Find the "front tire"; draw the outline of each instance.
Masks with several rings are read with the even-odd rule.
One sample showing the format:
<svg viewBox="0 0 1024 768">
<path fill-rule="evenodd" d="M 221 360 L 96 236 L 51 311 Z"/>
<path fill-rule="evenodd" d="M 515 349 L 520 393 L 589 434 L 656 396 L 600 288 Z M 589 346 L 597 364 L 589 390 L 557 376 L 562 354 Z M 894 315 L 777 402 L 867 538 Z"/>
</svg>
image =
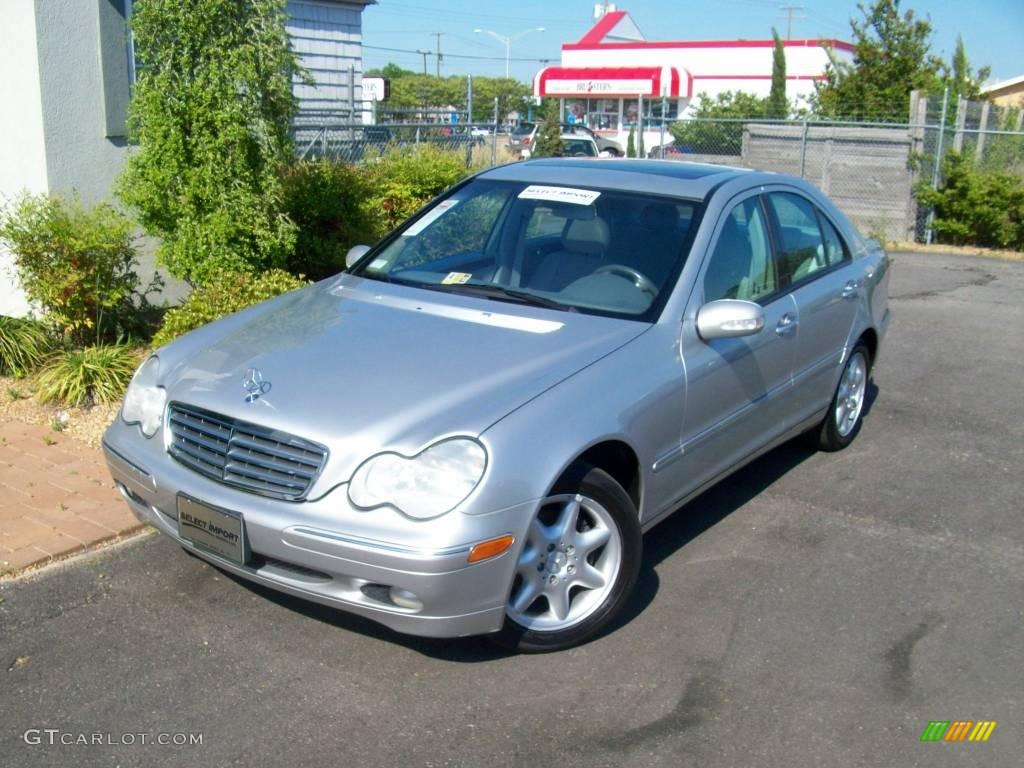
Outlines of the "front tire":
<svg viewBox="0 0 1024 768">
<path fill-rule="evenodd" d="M 841 450 L 853 442 L 861 428 L 871 365 L 870 351 L 864 343 L 858 342 L 848 357 L 828 412 L 818 431 L 817 444 L 819 449 L 830 452 Z"/>
<path fill-rule="evenodd" d="M 510 590 L 504 628 L 491 638 L 501 646 L 522 652 L 549 652 L 579 645 L 595 637 L 623 608 L 635 587 L 641 562 L 642 540 L 637 511 L 627 492 L 604 470 L 580 464 L 569 471 L 543 502 L 529 527 Z"/>
</svg>

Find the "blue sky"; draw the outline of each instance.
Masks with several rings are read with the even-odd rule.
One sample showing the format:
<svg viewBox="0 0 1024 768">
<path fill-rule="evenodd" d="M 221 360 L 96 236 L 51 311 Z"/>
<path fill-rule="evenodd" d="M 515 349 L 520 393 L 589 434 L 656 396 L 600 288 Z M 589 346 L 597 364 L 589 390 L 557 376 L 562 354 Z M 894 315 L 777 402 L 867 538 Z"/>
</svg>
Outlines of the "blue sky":
<svg viewBox="0 0 1024 768">
<path fill-rule="evenodd" d="M 504 75 L 505 46 L 489 35 L 473 33 L 475 28 L 489 29 L 509 37 L 532 27 L 545 26 L 546 32 L 532 32 L 512 43 L 512 59 L 549 59 L 558 64 L 561 43 L 578 40 L 592 24 L 594 0 L 509 0 L 505 2 L 482 2 L 478 0 L 381 0 L 364 12 L 364 67 L 377 67 L 392 61 L 411 69 L 422 70 L 422 55 L 377 49 L 436 50 L 437 38 L 431 33 L 440 32 L 442 53 L 484 58 L 476 59 L 445 56 L 441 74 Z M 850 39 L 848 19 L 861 16 L 852 0 L 722 0 L 718 2 L 669 0 L 634 0 L 616 3 L 619 10 L 628 10 L 648 40 L 675 40 L 768 38 L 773 24 L 785 35 L 786 20 L 779 6 L 804 6 L 793 20 L 793 38 L 818 37 Z M 1000 80 L 1024 74 L 1024 0 L 903 0 L 902 7 L 914 9 L 916 15 L 929 16 L 933 26 L 932 51 L 948 60 L 959 34 L 963 36 L 972 66 L 991 65 L 993 79 Z M 512 61 L 512 76 L 527 82 L 542 64 L 538 61 Z M 430 72 L 436 71 L 433 55 L 426 60 Z"/>
</svg>

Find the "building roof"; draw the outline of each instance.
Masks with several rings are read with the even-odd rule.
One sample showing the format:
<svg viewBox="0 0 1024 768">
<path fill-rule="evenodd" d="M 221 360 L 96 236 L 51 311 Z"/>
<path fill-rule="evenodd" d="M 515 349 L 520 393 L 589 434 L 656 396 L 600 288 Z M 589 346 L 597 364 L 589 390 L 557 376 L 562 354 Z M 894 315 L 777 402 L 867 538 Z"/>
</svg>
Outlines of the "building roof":
<svg viewBox="0 0 1024 768">
<path fill-rule="evenodd" d="M 688 48 L 745 48 L 774 47 L 774 39 L 748 40 L 663 41 L 648 42 L 626 10 L 620 10 L 607 13 L 576 43 L 564 43 L 561 50 Z M 783 47 L 827 47 L 852 53 L 855 47 L 850 43 L 834 39 L 792 39 L 783 41 Z"/>
<path fill-rule="evenodd" d="M 1002 95 L 998 92 L 1007 91 L 1012 92 L 1019 88 L 1024 87 L 1024 74 L 1016 77 L 996 82 L 987 83 L 983 86 L 982 95 Z"/>
</svg>

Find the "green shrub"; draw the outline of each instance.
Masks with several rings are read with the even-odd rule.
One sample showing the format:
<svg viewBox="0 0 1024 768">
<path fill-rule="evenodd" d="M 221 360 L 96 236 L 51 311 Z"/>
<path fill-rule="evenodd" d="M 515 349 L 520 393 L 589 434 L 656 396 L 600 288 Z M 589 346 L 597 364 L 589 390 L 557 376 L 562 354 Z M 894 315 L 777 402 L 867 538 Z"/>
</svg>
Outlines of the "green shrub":
<svg viewBox="0 0 1024 768">
<path fill-rule="evenodd" d="M 564 143 L 561 137 L 562 132 L 561 125 L 562 117 L 558 99 L 548 99 L 541 105 L 540 116 L 541 122 L 536 134 L 534 145 L 531 149 L 531 158 L 559 157 L 564 154 Z"/>
<path fill-rule="evenodd" d="M 132 321 L 137 283 L 136 256 L 132 241 L 132 222 L 109 204 L 102 203 L 91 208 L 83 207 L 77 199 L 66 200 L 45 195 L 22 195 L 0 217 L 0 241 L 13 253 L 21 283 L 28 298 L 42 308 L 44 320 L 58 327 L 78 344 L 117 338 Z"/>
<path fill-rule="evenodd" d="M 471 171 L 466 168 L 464 155 L 430 145 L 391 149 L 363 166 L 367 181 L 373 191 L 369 206 L 379 238 L 396 227 L 430 200 L 461 180 Z"/>
<path fill-rule="evenodd" d="M 636 131 L 635 126 L 631 126 L 628 134 L 626 152 L 626 156 L 629 158 L 637 158 L 636 143 Z"/>
<path fill-rule="evenodd" d="M 258 276 L 237 272 L 221 272 L 204 285 L 193 291 L 181 305 L 167 312 L 162 326 L 154 336 L 152 342 L 154 347 L 159 347 L 188 332 L 229 314 L 306 285 L 307 281 L 293 276 L 282 270 L 271 270 Z"/>
<path fill-rule="evenodd" d="M 925 182 L 918 186 L 917 192 L 920 203 L 934 208 L 933 229 L 939 241 L 959 245 L 969 244 L 988 247 L 1024 249 L 1024 179 L 1013 174 L 1000 171 L 979 171 L 969 156 L 950 151 L 943 160 L 943 182 L 938 190 L 932 190 Z"/>
<path fill-rule="evenodd" d="M 51 339 L 45 328 L 36 321 L 5 316 L 0 315 L 0 374 L 20 376 L 39 366 L 52 346 Z"/>
<path fill-rule="evenodd" d="M 317 280 L 344 269 L 346 253 L 353 244 L 376 242 L 382 234 L 382 216 L 366 171 L 363 167 L 328 159 L 298 161 L 284 173 L 284 191 L 285 211 L 298 228 L 295 251 L 288 259 L 287 268 L 293 274 L 303 274 Z"/>
<path fill-rule="evenodd" d="M 36 380 L 36 393 L 40 402 L 45 403 L 56 400 L 70 406 L 76 406 L 115 402 L 121 398 L 140 360 L 139 350 L 128 345 L 112 344 L 100 344 L 79 349 L 66 350 L 53 355 L 44 366 Z"/>
</svg>

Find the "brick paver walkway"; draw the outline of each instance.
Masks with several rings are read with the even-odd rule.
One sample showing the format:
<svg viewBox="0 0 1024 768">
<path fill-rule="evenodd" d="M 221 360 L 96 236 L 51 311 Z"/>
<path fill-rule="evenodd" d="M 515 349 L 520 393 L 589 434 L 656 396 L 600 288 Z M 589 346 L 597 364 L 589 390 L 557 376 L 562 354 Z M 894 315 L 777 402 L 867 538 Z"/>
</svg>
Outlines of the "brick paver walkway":
<svg viewBox="0 0 1024 768">
<path fill-rule="evenodd" d="M 100 449 L 90 447 L 46 426 L 32 425 L 0 418 L 0 576 L 64 556 L 142 528 L 114 487 Z"/>
</svg>

